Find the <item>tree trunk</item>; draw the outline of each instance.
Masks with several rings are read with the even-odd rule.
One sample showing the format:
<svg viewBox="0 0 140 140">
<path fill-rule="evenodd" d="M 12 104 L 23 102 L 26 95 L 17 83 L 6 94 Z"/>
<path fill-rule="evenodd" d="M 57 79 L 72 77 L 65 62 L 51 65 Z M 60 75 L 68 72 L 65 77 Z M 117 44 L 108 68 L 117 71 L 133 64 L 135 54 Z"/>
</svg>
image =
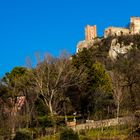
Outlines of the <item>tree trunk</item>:
<svg viewBox="0 0 140 140">
<path fill-rule="evenodd" d="M 132 85 L 130 85 L 129 88 L 130 92 L 131 102 L 132 110 L 135 111 L 136 109 L 136 108 L 135 95 L 132 89 Z"/>
<path fill-rule="evenodd" d="M 119 118 L 120 106 L 120 101 L 118 99 L 117 104 L 117 123 L 119 123 Z"/>
<path fill-rule="evenodd" d="M 53 111 L 51 101 L 49 101 L 49 110 L 52 117 L 53 115 Z"/>
</svg>

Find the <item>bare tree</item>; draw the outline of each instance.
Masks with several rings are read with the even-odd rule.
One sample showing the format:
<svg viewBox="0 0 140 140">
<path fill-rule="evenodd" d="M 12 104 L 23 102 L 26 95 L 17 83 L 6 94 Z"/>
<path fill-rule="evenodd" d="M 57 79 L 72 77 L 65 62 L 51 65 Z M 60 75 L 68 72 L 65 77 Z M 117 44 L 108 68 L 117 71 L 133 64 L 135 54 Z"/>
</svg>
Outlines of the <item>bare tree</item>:
<svg viewBox="0 0 140 140">
<path fill-rule="evenodd" d="M 53 116 L 54 113 L 58 113 L 60 108 L 58 108 L 58 105 L 61 100 L 61 97 L 65 95 L 63 94 L 66 89 L 71 86 L 76 85 L 82 82 L 82 78 L 84 74 L 84 72 L 82 68 L 79 70 L 78 70 L 72 66 L 71 61 L 68 56 L 64 55 L 64 54 L 59 57 L 60 58 L 55 58 L 47 54 L 48 55 L 45 55 L 43 62 L 39 62 L 36 67 L 35 69 L 31 70 L 31 75 L 32 79 L 30 82 L 33 87 L 34 87 L 34 91 L 39 95 L 37 96 L 41 96 L 46 106 L 50 112 L 51 115 Z"/>
<path fill-rule="evenodd" d="M 110 73 L 112 80 L 113 94 L 113 96 L 117 106 L 117 120 L 119 124 L 120 107 L 120 105 L 123 100 L 124 96 L 123 91 L 124 83 L 123 79 L 123 75 L 117 71 L 114 70 L 114 71 Z"/>
</svg>

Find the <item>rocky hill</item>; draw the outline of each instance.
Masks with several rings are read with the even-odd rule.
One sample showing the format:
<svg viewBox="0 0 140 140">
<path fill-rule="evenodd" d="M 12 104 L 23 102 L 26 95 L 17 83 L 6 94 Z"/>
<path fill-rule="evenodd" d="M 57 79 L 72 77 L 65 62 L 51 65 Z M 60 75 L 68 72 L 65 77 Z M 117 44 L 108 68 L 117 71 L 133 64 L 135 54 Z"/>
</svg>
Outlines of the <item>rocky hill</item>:
<svg viewBox="0 0 140 140">
<path fill-rule="evenodd" d="M 79 42 L 78 43 L 76 47 L 76 51 L 78 54 L 78 52 L 83 50 L 83 48 L 87 48 L 87 49 L 91 48 L 95 50 L 99 50 L 103 53 L 105 53 L 106 52 L 108 56 L 109 57 L 113 60 L 115 60 L 119 54 L 123 54 L 123 55 L 127 54 L 128 51 L 135 48 L 140 49 L 140 35 L 138 34 L 134 35 L 129 35 L 115 36 L 111 36 L 107 38 L 94 38 L 93 40 L 89 41 L 84 40 Z"/>
</svg>

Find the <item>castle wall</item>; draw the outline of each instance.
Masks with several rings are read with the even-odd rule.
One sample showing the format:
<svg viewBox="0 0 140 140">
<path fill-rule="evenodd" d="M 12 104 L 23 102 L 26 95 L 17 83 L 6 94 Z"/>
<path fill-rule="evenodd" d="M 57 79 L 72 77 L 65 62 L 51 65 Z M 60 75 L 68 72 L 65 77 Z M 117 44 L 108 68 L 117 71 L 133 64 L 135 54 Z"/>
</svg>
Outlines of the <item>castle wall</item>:
<svg viewBox="0 0 140 140">
<path fill-rule="evenodd" d="M 107 28 L 106 28 L 104 32 L 104 36 L 105 38 L 109 36 L 116 36 L 114 35 L 118 36 L 122 35 L 126 35 L 130 33 L 130 30 L 126 28 L 114 27 L 109 27 Z"/>
<path fill-rule="evenodd" d="M 124 28 L 114 27 L 110 27 L 106 28 L 104 32 L 104 36 L 105 38 L 109 36 L 115 36 L 115 35 L 119 36 L 123 34 L 123 35 L 132 34 L 140 34 L 140 17 L 131 17 L 130 20 L 130 27 L 128 28 Z"/>
</svg>

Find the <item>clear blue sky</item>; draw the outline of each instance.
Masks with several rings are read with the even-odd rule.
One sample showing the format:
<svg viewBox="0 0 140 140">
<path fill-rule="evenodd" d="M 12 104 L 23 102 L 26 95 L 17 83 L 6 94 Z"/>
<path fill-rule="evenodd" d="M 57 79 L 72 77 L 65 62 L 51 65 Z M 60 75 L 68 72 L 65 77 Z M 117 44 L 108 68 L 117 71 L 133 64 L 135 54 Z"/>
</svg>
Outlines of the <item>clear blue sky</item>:
<svg viewBox="0 0 140 140">
<path fill-rule="evenodd" d="M 13 67 L 18 66 L 26 66 L 26 58 L 30 57 L 34 65 L 35 61 L 35 53 L 38 52 L 41 54 L 48 52 L 56 56 L 59 54 L 61 50 L 66 50 L 70 53 L 74 53 L 77 42 L 84 39 L 84 27 L 88 24 L 92 25 L 97 24 L 98 35 L 101 36 L 104 28 L 111 25 L 118 26 L 126 26 L 129 22 L 130 16 L 140 16 L 140 0 L 134 0 L 132 1 L 128 0 L 0 0 L 0 77 L 2 77 L 5 73 L 10 71 Z"/>
</svg>

